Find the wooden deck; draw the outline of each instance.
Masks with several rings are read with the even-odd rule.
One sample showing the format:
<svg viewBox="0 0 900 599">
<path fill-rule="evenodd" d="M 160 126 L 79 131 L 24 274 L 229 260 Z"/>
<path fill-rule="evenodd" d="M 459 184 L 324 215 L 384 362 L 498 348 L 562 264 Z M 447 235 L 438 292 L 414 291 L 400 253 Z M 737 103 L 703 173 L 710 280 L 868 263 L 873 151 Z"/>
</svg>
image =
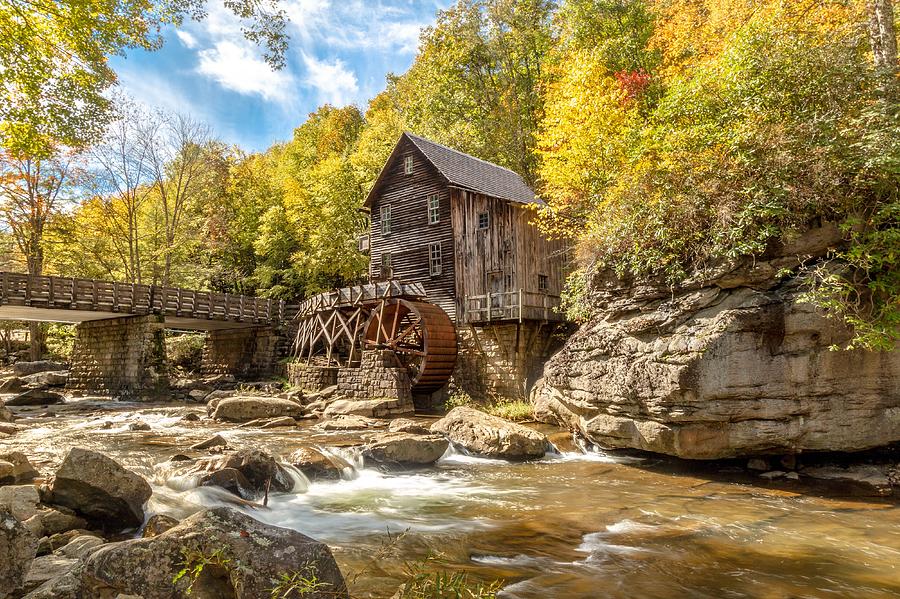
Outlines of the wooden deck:
<svg viewBox="0 0 900 599">
<path fill-rule="evenodd" d="M 560 303 L 560 296 L 543 293 L 530 292 L 520 289 L 516 291 L 495 293 L 483 295 L 469 296 L 465 297 L 463 321 L 468 324 L 485 324 L 505 322 L 519 322 L 532 321 L 557 322 L 566 319 L 559 309 Z"/>
<path fill-rule="evenodd" d="M 274 325 L 290 319 L 294 313 L 283 301 L 202 291 L 96 280 L 46 276 L 34 276 L 0 271 L 0 320 L 28 320 L 72 323 L 134 315 L 159 315 L 165 317 L 167 327 L 195 330 L 209 330 Z"/>
</svg>

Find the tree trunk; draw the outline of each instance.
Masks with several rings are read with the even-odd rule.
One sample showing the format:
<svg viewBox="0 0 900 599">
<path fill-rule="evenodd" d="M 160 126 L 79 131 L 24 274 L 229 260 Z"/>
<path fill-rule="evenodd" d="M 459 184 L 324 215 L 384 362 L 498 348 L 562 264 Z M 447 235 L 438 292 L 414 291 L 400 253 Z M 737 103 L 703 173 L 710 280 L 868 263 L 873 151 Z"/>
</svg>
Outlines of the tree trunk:
<svg viewBox="0 0 900 599">
<path fill-rule="evenodd" d="M 867 6 L 869 20 L 868 25 L 870 41 L 872 48 L 875 68 L 883 90 L 888 91 L 896 85 L 897 69 L 897 46 L 896 33 L 894 25 L 893 0 L 869 0 Z"/>
</svg>

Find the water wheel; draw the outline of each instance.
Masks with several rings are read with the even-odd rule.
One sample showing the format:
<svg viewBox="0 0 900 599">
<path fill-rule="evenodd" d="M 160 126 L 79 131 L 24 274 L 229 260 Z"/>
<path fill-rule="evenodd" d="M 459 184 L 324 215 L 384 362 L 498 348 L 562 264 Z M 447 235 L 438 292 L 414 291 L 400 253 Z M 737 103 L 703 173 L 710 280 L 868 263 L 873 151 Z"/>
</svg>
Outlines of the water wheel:
<svg viewBox="0 0 900 599">
<path fill-rule="evenodd" d="M 363 330 L 365 348 L 389 350 L 395 354 L 402 366 L 408 370 L 413 393 L 422 394 L 434 392 L 446 384 L 453 372 L 457 356 L 457 340 L 455 327 L 446 313 L 439 306 L 421 301 L 402 299 L 385 300 L 384 306 L 373 310 Z"/>
</svg>

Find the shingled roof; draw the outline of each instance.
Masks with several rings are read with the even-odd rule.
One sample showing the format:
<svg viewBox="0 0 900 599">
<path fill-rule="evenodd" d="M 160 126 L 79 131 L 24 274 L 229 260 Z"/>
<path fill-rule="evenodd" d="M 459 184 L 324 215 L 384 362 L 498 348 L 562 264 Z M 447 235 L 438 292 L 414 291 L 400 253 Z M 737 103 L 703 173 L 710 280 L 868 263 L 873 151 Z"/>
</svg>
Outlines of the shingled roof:
<svg viewBox="0 0 900 599">
<path fill-rule="evenodd" d="M 409 140 L 451 185 L 505 200 L 526 204 L 534 203 L 539 204 L 543 203 L 534 193 L 520 175 L 510 170 L 434 142 L 409 133 L 403 133 L 384 169 L 395 159 L 397 151 L 404 138 Z M 369 194 L 365 204 L 369 205 L 373 195 L 380 185 L 384 171 L 382 171 Z"/>
</svg>

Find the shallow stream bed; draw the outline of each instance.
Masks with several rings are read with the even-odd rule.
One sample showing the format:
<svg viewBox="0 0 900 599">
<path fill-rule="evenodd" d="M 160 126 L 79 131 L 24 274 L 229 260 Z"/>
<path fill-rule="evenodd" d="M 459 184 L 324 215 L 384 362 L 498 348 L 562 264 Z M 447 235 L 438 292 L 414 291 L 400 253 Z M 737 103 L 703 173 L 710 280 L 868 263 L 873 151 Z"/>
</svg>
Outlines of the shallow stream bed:
<svg viewBox="0 0 900 599">
<path fill-rule="evenodd" d="M 434 554 L 441 560 L 429 567 L 463 570 L 482 580 L 504 579 L 504 598 L 691 597 L 900 597 L 900 505 L 879 499 L 824 498 L 708 465 L 692 469 L 657 458 L 619 455 L 597 451 L 560 453 L 535 462 L 518 464 L 474 458 L 450 451 L 431 469 L 388 473 L 356 466 L 343 481 L 309 483 L 299 477 L 293 493 L 271 496 L 268 508 L 240 507 L 259 520 L 296 529 L 330 545 L 356 597 L 390 597 L 404 577 L 404 565 Z M 169 458 L 217 432 L 234 448 L 257 447 L 284 457 L 303 444 L 330 447 L 353 461 L 353 434 L 322 434 L 308 428 L 263 430 L 235 428 L 208 421 L 185 423 L 179 420 L 187 412 L 203 413 L 199 406 L 154 406 L 83 401 L 56 408 L 56 418 L 22 418 L 23 431 L 0 441 L 0 451 L 23 450 L 43 473 L 51 474 L 69 448 L 76 445 L 101 451 L 149 479 L 155 490 L 147 511 L 183 517 L 206 506 L 232 504 L 224 492 L 195 486 L 173 475 Z M 151 425 L 151 431 L 130 431 L 127 424 L 139 419 Z"/>
</svg>

